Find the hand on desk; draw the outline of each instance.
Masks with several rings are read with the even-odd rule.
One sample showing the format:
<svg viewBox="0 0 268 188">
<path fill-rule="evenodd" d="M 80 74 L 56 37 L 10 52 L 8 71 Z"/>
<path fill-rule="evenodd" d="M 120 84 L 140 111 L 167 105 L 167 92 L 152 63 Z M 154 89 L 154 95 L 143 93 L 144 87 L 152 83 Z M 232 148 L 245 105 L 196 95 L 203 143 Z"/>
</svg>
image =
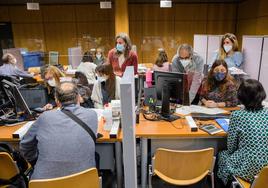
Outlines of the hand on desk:
<svg viewBox="0 0 268 188">
<path fill-rule="evenodd" d="M 204 104 L 205 106 L 209 108 L 213 108 L 218 107 L 218 106 L 216 102 L 212 100 L 206 100 Z"/>
<path fill-rule="evenodd" d="M 53 105 L 49 103 L 47 104 L 42 108 L 46 111 L 49 110 L 51 110 L 53 109 Z"/>
</svg>

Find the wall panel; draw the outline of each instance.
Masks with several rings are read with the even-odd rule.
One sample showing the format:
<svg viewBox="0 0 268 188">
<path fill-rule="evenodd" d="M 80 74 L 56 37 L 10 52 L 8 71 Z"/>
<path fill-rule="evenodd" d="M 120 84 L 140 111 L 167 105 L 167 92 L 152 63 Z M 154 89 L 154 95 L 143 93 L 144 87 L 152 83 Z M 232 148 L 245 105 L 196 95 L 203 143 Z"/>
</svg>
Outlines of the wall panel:
<svg viewBox="0 0 268 188">
<path fill-rule="evenodd" d="M 0 6 L 0 20 L 1 22 L 5 22 L 10 21 L 9 11 L 9 7 L 7 6 Z"/>
<path fill-rule="evenodd" d="M 12 23 L 38 23 L 42 22 L 42 7 L 37 11 L 30 11 L 26 9 L 26 5 L 24 6 L 10 6 L 9 9 L 10 18 Z"/>
<path fill-rule="evenodd" d="M 44 24 L 45 28 L 46 42 L 47 51 L 58 51 L 60 55 L 59 62 L 65 64 L 69 63 L 68 62 L 68 56 L 67 58 L 68 52 L 68 48 L 77 46 L 77 42 L 76 31 L 75 23 L 71 22 L 69 23 L 65 22 L 67 23 L 46 23 Z"/>
<path fill-rule="evenodd" d="M 75 22 L 75 10 L 73 5 L 54 5 L 52 6 L 42 6 L 43 18 L 44 22 Z"/>
</svg>

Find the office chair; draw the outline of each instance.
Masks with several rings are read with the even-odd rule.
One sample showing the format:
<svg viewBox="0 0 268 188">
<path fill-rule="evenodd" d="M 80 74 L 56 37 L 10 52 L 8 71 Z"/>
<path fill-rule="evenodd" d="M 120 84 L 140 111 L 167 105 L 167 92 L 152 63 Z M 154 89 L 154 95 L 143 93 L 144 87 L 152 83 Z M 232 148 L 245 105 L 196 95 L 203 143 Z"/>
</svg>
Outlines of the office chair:
<svg viewBox="0 0 268 188">
<path fill-rule="evenodd" d="M 263 168 L 257 176 L 255 176 L 255 178 L 252 184 L 251 184 L 248 182 L 238 177 L 234 177 L 235 181 L 231 183 L 233 188 L 239 187 L 244 188 L 263 188 L 267 187 L 268 171 L 268 166 L 267 166 Z"/>
<path fill-rule="evenodd" d="M 214 188 L 214 175 L 213 171 L 215 162 L 214 152 L 214 148 L 209 148 L 200 150 L 196 150 L 182 151 L 159 148 L 152 159 L 152 165 L 149 165 L 149 187 L 152 187 L 152 176 L 157 175 L 161 179 L 168 183 L 175 185 L 183 186 L 190 185 L 194 184 L 200 181 L 208 175 L 211 177 L 212 188 Z"/>
<path fill-rule="evenodd" d="M 70 175 L 57 178 L 48 179 L 30 180 L 29 184 L 29 188 L 48 188 L 46 187 L 53 188 L 57 188 L 61 187 L 68 188 L 74 188 L 72 187 L 79 188 L 101 188 L 102 184 L 101 181 L 101 177 L 99 180 L 97 169 L 95 168 L 91 168 L 81 172 Z"/>
<path fill-rule="evenodd" d="M 6 169 L 4 170 L 0 170 L 0 179 L 5 180 L 9 180 L 14 177 L 18 174 L 19 174 L 19 170 L 16 163 L 12 158 L 7 152 L 0 152 L 0 163 L 1 169 Z"/>
</svg>

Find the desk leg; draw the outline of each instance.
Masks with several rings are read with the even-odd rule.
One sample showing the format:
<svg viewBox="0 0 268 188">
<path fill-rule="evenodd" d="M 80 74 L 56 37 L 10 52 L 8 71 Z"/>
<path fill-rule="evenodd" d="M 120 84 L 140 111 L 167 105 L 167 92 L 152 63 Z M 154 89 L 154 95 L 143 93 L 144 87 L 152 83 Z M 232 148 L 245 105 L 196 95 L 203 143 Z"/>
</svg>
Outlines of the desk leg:
<svg viewBox="0 0 268 188">
<path fill-rule="evenodd" d="M 148 152 L 148 139 L 146 138 L 141 138 L 142 149 L 141 154 L 141 187 L 144 188 L 148 186 L 146 186 L 147 184 L 146 182 L 147 178 L 147 174 Z"/>
<path fill-rule="evenodd" d="M 116 167 L 117 183 L 117 187 L 120 188 L 122 187 L 123 179 L 122 180 L 123 175 L 122 160 L 122 153 L 121 142 L 115 142 L 115 151 Z"/>
</svg>

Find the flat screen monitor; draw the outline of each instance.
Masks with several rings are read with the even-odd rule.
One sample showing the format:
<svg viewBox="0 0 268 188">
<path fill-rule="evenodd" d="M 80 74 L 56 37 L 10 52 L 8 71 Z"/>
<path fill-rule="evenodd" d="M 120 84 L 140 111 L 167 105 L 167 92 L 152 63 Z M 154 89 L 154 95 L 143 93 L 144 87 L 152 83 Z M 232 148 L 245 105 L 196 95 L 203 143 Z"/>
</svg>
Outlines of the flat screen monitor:
<svg viewBox="0 0 268 188">
<path fill-rule="evenodd" d="M 187 74 L 181 73 L 167 72 L 155 71 L 154 73 L 154 77 L 156 92 L 157 100 L 161 100 L 162 105 L 161 114 L 165 120 L 172 121 L 176 119 L 176 116 L 172 116 L 170 113 L 170 101 L 177 104 L 188 105 L 189 105 L 189 94 L 187 80 Z"/>
<path fill-rule="evenodd" d="M 33 116 L 33 115 L 24 99 L 19 90 L 17 86 L 14 84 L 6 80 L 2 80 L 2 85 L 5 92 L 7 96 L 12 103 L 14 107 L 15 113 L 18 114 L 19 112 L 24 113 L 22 114 L 26 116 L 26 118 L 32 118 Z"/>
</svg>

